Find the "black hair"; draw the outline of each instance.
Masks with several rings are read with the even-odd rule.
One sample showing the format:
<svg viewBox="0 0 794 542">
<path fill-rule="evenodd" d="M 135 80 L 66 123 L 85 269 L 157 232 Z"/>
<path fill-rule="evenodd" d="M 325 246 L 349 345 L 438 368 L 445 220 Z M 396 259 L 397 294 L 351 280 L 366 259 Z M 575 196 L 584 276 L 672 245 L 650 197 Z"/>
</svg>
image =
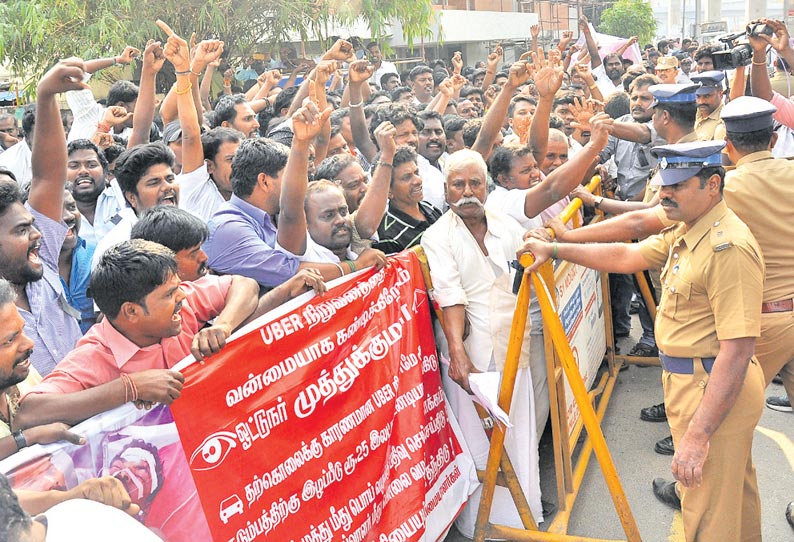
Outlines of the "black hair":
<svg viewBox="0 0 794 542">
<path fill-rule="evenodd" d="M 393 102 L 397 102 L 402 94 L 412 92 L 411 88 L 407 86 L 399 86 L 390 91 L 390 96 Z"/>
<path fill-rule="evenodd" d="M 386 82 L 392 77 L 397 77 L 399 82 L 399 75 L 395 73 L 391 72 L 387 72 L 380 77 L 380 79 L 379 83 L 381 88 L 383 88 L 384 87 Z"/>
<path fill-rule="evenodd" d="M 122 193 L 131 192 L 137 195 L 137 184 L 151 165 L 164 164 L 174 168 L 174 153 L 160 141 L 136 146 L 123 152 L 117 159 L 114 171 Z"/>
<path fill-rule="evenodd" d="M 454 137 L 454 134 L 459 131 L 462 130 L 467 120 L 457 115 L 445 115 L 443 119 L 444 128 L 447 139 Z"/>
<path fill-rule="evenodd" d="M 214 160 L 219 151 L 222 144 L 227 142 L 238 143 L 245 139 L 245 135 L 236 129 L 224 127 L 215 127 L 201 136 L 201 140 L 204 158 L 208 160 Z"/>
<path fill-rule="evenodd" d="M 768 150 L 774 131 L 773 126 L 750 132 L 737 132 L 726 130 L 726 135 L 731 144 L 741 153 L 746 154 Z"/>
<path fill-rule="evenodd" d="M 285 109 L 289 110 L 295 97 L 298 92 L 299 86 L 293 86 L 284 89 L 277 95 L 273 103 L 274 114 L 278 116 L 282 116 L 282 110 Z"/>
<path fill-rule="evenodd" d="M 527 146 L 512 145 L 508 146 L 504 146 L 495 147 L 491 156 L 488 162 L 488 170 L 493 180 L 498 183 L 498 176 L 501 174 L 508 174 L 515 158 L 519 158 L 531 153 L 531 149 Z"/>
<path fill-rule="evenodd" d="M 14 182 L 8 181 L 0 181 L 0 216 L 4 215 L 9 208 L 14 204 L 23 202 L 19 187 L 14 179 Z"/>
<path fill-rule="evenodd" d="M 629 95 L 624 92 L 615 92 L 607 100 L 604 110 L 612 119 L 616 119 L 630 113 Z"/>
<path fill-rule="evenodd" d="M 112 459 L 111 464 L 121 459 L 125 451 L 131 448 L 137 448 L 145 451 L 153 456 L 156 478 L 159 482 L 157 487 L 145 500 L 143 504 L 150 503 L 163 487 L 164 480 L 163 465 L 162 460 L 160 457 L 158 448 L 154 445 L 140 439 L 134 439 L 128 444 Z"/>
<path fill-rule="evenodd" d="M 578 97 L 575 93 L 571 92 L 567 92 L 556 95 L 553 101 L 553 105 L 552 110 L 555 110 L 558 106 L 563 105 L 573 105 Z"/>
<path fill-rule="evenodd" d="M 664 102 L 656 104 L 655 108 L 659 110 L 667 111 L 673 121 L 680 126 L 685 127 L 694 128 L 697 111 L 697 106 L 695 102 L 690 103 L 670 102 Z"/>
<path fill-rule="evenodd" d="M 30 530 L 32 523 L 32 519 L 24 510 L 19 503 L 18 498 L 5 475 L 0 474 L 0 539 L 9 542 L 19 542 L 26 533 Z"/>
<path fill-rule="evenodd" d="M 478 118 L 470 119 L 464 124 L 462 137 L 463 137 L 464 144 L 467 148 L 471 148 L 476 140 L 482 125 L 482 119 Z"/>
<path fill-rule="evenodd" d="M 408 75 L 408 79 L 412 82 L 419 76 L 426 73 L 430 73 L 432 76 L 433 70 L 429 66 L 425 65 L 419 65 L 410 70 Z"/>
<path fill-rule="evenodd" d="M 131 233 L 131 239 L 142 239 L 160 244 L 176 253 L 182 250 L 193 248 L 204 243 L 208 237 L 209 233 L 208 226 L 204 221 L 187 211 L 171 206 L 158 206 L 145 210 L 141 215 L 139 220 L 133 227 Z"/>
<path fill-rule="evenodd" d="M 633 92 L 634 88 L 643 87 L 659 84 L 661 83 L 660 79 L 656 76 L 652 74 L 644 73 L 645 74 L 639 75 L 632 80 L 629 86 L 629 92 Z"/>
<path fill-rule="evenodd" d="M 289 153 L 289 149 L 282 144 L 263 138 L 256 138 L 243 141 L 235 154 L 232 164 L 231 182 L 234 194 L 239 197 L 246 197 L 251 195 L 256 185 L 259 173 L 263 173 L 270 177 L 276 178 L 286 165 Z"/>
<path fill-rule="evenodd" d="M 386 91 L 380 90 L 370 94 L 370 96 L 366 99 L 365 104 L 369 105 L 370 104 L 376 99 L 380 97 L 386 97 L 390 99 L 388 100 L 391 100 L 390 93 Z"/>
<path fill-rule="evenodd" d="M 481 88 L 469 85 L 467 85 L 460 90 L 459 97 L 462 100 L 473 94 L 479 94 L 481 98 L 484 96 L 483 90 Z"/>
<path fill-rule="evenodd" d="M 443 118 L 441 114 L 434 110 L 427 109 L 422 111 L 417 115 L 418 119 L 422 126 L 418 126 L 419 130 L 423 129 L 424 122 L 431 119 L 435 119 L 439 121 L 443 125 Z"/>
<path fill-rule="evenodd" d="M 87 139 L 75 139 L 77 140 L 70 141 L 67 146 L 67 156 L 71 156 L 75 152 L 81 150 L 89 150 L 95 152 L 97 158 L 101 165 L 104 172 L 108 173 L 108 160 L 104 153 L 91 141 Z"/>
<path fill-rule="evenodd" d="M 340 108 L 332 112 L 329 118 L 329 121 L 332 127 L 336 126 L 337 127 L 341 126 L 344 118 L 350 117 L 350 109 L 347 107 L 340 107 Z"/>
<path fill-rule="evenodd" d="M 709 56 L 713 60 L 713 54 L 719 50 L 717 47 L 709 45 L 701 45 L 695 52 L 694 57 L 694 61 L 697 62 L 702 58 Z"/>
<path fill-rule="evenodd" d="M 398 146 L 392 161 L 393 167 L 392 171 L 399 166 L 405 163 L 412 162 L 417 163 L 417 152 L 413 147 L 406 145 Z M 392 183 L 394 180 L 394 175 L 392 174 Z"/>
<path fill-rule="evenodd" d="M 125 147 L 119 144 L 113 144 L 102 151 L 103 154 L 108 164 L 108 165 L 118 158 L 122 154 L 126 151 Z"/>
<path fill-rule="evenodd" d="M 139 87 L 127 80 L 118 80 L 110 87 L 107 98 L 107 105 L 112 106 L 120 103 L 129 103 L 137 100 L 139 93 Z"/>
<path fill-rule="evenodd" d="M 704 168 L 698 172 L 695 176 L 700 180 L 699 184 L 701 189 L 705 188 L 707 180 L 712 176 L 716 174 L 720 177 L 720 193 L 722 193 L 724 186 L 725 171 L 724 167 L 720 166 L 715 166 L 713 167 L 708 167 Z"/>
<path fill-rule="evenodd" d="M 90 295 L 101 311 L 111 320 L 117 318 L 123 304 L 129 302 L 139 304 L 146 310 L 145 297 L 177 273 L 177 264 L 173 252 L 165 247 L 156 243 L 139 239 L 134 239 L 114 246 L 106 251 L 91 274 L 89 289 Z"/>
<path fill-rule="evenodd" d="M 396 127 L 409 119 L 418 130 L 421 125 L 414 108 L 401 103 L 391 103 L 381 105 L 370 120 L 369 128 L 370 136 L 373 142 L 377 142 L 374 133 L 375 129 L 384 121 L 389 121 Z"/>
<path fill-rule="evenodd" d="M 212 121 L 211 127 L 214 128 L 222 125 L 223 121 L 232 124 L 236 118 L 237 114 L 236 106 L 240 104 L 244 104 L 248 102 L 243 94 L 236 94 L 232 95 L 226 95 L 221 97 L 214 109 L 214 117 Z"/>
<path fill-rule="evenodd" d="M 339 173 L 354 163 L 356 163 L 356 159 L 351 155 L 346 153 L 342 153 L 324 159 L 317 168 L 315 172 L 315 179 L 325 179 L 333 181 L 337 179 Z"/>
<path fill-rule="evenodd" d="M 526 102 L 531 104 L 537 106 L 538 102 L 536 98 L 522 94 L 519 94 L 512 98 L 508 110 L 508 117 L 512 117 L 515 109 L 516 104 L 519 102 Z"/>
</svg>

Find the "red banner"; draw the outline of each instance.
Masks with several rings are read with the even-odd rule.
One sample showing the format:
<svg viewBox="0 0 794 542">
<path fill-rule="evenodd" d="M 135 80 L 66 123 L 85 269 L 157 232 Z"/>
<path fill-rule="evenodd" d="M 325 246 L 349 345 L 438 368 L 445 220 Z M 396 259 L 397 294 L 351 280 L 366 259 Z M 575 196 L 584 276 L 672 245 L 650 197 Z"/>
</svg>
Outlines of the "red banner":
<svg viewBox="0 0 794 542">
<path fill-rule="evenodd" d="M 441 386 L 428 302 L 418 262 L 412 252 L 392 257 L 385 269 L 368 271 L 331 289 L 324 295 L 265 316 L 259 328 L 234 341 L 204 365 L 194 364 L 184 369 L 186 384 L 181 398 L 171 407 L 210 529 L 216 542 L 285 541 L 315 542 L 336 540 L 385 542 L 435 540 L 441 537 L 470 493 L 473 467 L 454 433 Z"/>
</svg>

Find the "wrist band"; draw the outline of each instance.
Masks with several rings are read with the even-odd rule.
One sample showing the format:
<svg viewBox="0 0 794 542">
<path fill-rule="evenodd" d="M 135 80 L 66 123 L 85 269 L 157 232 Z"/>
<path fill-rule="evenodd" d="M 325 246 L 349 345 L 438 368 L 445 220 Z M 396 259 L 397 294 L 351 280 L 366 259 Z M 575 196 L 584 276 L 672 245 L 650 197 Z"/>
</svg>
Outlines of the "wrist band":
<svg viewBox="0 0 794 542">
<path fill-rule="evenodd" d="M 335 267 L 336 266 L 340 273 L 340 277 L 345 275 L 344 269 L 342 267 L 339 263 L 334 262 Z"/>
<path fill-rule="evenodd" d="M 111 66 L 114 66 L 118 64 L 118 62 L 117 57 L 113 57 Z"/>
<path fill-rule="evenodd" d="M 355 104 L 350 103 L 348 106 L 350 108 L 358 108 L 363 106 L 363 101 Z"/>
<path fill-rule="evenodd" d="M 552 259 L 556 260 L 558 256 L 558 244 L 556 240 L 556 238 L 553 242 L 553 249 L 551 257 Z"/>
<path fill-rule="evenodd" d="M 393 165 L 392 163 L 384 162 L 378 162 L 378 166 L 381 166 L 391 168 L 393 169 Z"/>
<path fill-rule="evenodd" d="M 200 77 L 201 76 L 201 72 L 195 72 L 191 69 L 189 73 L 196 76 L 196 77 Z"/>
<path fill-rule="evenodd" d="M 192 88 L 192 83 L 189 83 L 184 89 L 180 91 L 178 88 L 175 88 L 175 94 L 178 95 L 182 95 L 186 94 L 190 92 Z"/>
<path fill-rule="evenodd" d="M 193 72 L 191 70 L 188 70 L 184 71 L 175 71 L 175 73 L 177 76 L 184 75 L 188 75 Z"/>
<path fill-rule="evenodd" d="M 595 83 L 591 84 L 590 83 L 589 88 L 592 89 L 597 88 L 597 84 Z"/>
<path fill-rule="evenodd" d="M 28 444 L 22 430 L 18 430 L 12 433 L 12 434 L 18 450 L 20 450 L 28 446 Z"/>
<path fill-rule="evenodd" d="M 767 65 L 766 61 L 761 62 L 757 62 L 753 60 L 752 63 L 754 65 Z"/>
<path fill-rule="evenodd" d="M 354 262 L 351 260 L 345 260 L 344 264 L 345 262 L 350 267 L 351 273 L 356 271 L 356 267 Z"/>
<path fill-rule="evenodd" d="M 98 123 L 97 126 L 97 130 L 100 131 L 108 133 L 111 130 L 110 126 L 103 123 Z"/>
</svg>

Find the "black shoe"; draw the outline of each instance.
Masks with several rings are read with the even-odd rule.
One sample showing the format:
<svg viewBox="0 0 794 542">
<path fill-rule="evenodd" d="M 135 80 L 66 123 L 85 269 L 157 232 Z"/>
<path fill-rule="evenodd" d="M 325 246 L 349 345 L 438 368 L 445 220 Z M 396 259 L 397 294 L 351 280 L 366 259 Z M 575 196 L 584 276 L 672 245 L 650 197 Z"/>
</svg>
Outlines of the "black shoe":
<svg viewBox="0 0 794 542">
<path fill-rule="evenodd" d="M 772 383 L 779 385 L 783 385 L 783 381 L 780 375 L 779 374 L 772 378 Z"/>
<path fill-rule="evenodd" d="M 659 404 L 641 409 L 640 414 L 641 420 L 652 422 L 663 422 L 667 420 L 664 402 Z"/>
<path fill-rule="evenodd" d="M 623 331 L 621 332 L 616 332 L 615 331 L 614 336 L 616 339 L 621 338 L 626 338 L 630 336 L 630 331 Z"/>
<path fill-rule="evenodd" d="M 655 445 L 654 449 L 656 453 L 663 455 L 669 455 L 671 456 L 675 454 L 675 450 L 673 440 L 671 435 L 665 438 L 658 441 Z"/>
<path fill-rule="evenodd" d="M 632 357 L 658 357 L 659 353 L 657 345 L 652 346 L 642 343 L 637 342 L 631 350 L 628 355 Z"/>
<path fill-rule="evenodd" d="M 652 483 L 653 492 L 658 500 L 672 508 L 677 510 L 681 510 L 681 502 L 675 491 L 675 482 L 669 482 L 662 478 L 655 478 Z"/>
<path fill-rule="evenodd" d="M 638 300 L 635 299 L 631 301 L 630 305 L 629 314 L 633 315 L 638 313 L 640 308 L 640 304 Z"/>
<path fill-rule="evenodd" d="M 791 526 L 793 529 L 794 527 L 794 502 L 790 502 L 787 507 L 786 510 L 785 515 L 788 522 Z"/>
</svg>

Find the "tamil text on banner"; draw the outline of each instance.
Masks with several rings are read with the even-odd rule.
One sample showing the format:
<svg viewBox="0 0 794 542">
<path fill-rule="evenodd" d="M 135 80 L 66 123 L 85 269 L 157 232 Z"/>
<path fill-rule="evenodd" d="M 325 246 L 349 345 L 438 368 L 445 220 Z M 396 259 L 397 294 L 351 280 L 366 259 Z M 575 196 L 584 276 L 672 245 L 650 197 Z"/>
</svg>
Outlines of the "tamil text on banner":
<svg viewBox="0 0 794 542">
<path fill-rule="evenodd" d="M 193 364 L 184 368 L 186 383 L 181 396 L 171 407 L 214 541 L 218 542 L 281 541 L 433 541 L 442 536 L 472 490 L 473 467 L 454 433 L 442 391 L 426 293 L 418 262 L 411 252 L 390 258 L 385 269 L 365 271 L 333 287 L 325 295 L 295 302 L 263 317 L 249 333 L 233 342 L 203 365 Z"/>
<path fill-rule="evenodd" d="M 592 387 L 606 350 L 605 320 L 601 276 L 599 272 L 585 267 L 563 261 L 555 271 L 555 278 L 558 313 L 587 390 Z M 572 434 L 580 417 L 579 407 L 573 399 L 572 391 L 565 378 L 565 389 L 567 409 L 568 434 Z"/>
</svg>

